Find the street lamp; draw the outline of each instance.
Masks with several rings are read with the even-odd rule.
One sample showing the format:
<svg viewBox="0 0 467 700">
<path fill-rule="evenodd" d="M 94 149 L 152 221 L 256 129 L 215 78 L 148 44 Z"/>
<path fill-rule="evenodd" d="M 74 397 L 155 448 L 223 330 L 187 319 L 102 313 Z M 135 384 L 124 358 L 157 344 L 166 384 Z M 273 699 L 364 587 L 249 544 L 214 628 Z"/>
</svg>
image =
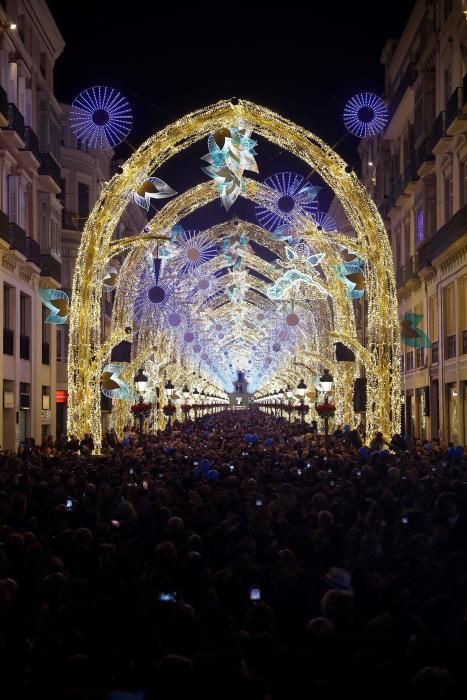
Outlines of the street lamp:
<svg viewBox="0 0 467 700">
<path fill-rule="evenodd" d="M 291 417 L 292 403 L 293 393 L 292 389 L 288 383 L 286 390 L 285 391 L 287 398 L 287 408 L 289 424 L 291 421 Z"/>
<path fill-rule="evenodd" d="M 323 391 L 325 395 L 324 404 L 329 404 L 328 398 L 328 394 L 331 392 L 333 384 L 333 378 L 328 369 L 325 369 L 323 374 L 320 379 L 321 386 Z M 327 449 L 328 443 L 328 423 L 330 412 L 326 409 L 323 414 L 325 426 L 325 444 Z"/>
<path fill-rule="evenodd" d="M 283 403 L 283 399 L 285 395 L 285 394 L 284 390 L 280 389 L 279 391 L 278 389 L 278 396 L 280 403 L 280 415 L 282 418 L 283 414 L 283 409 L 282 407 Z"/>
<path fill-rule="evenodd" d="M 148 377 L 144 373 L 143 369 L 140 368 L 134 378 L 134 383 L 137 391 L 140 395 L 139 398 L 139 402 L 141 405 L 144 401 L 144 397 L 143 395 L 146 389 L 148 382 Z M 141 410 L 142 411 L 138 411 L 139 425 L 139 439 L 141 443 L 143 436 L 143 425 L 146 415 L 145 411 Z"/>
<path fill-rule="evenodd" d="M 182 394 L 184 398 L 184 405 L 183 409 L 185 416 L 185 422 L 187 421 L 190 408 L 188 401 L 190 395 L 190 391 L 187 385 L 188 384 L 185 384 L 182 390 Z"/>
<path fill-rule="evenodd" d="M 194 388 L 193 392 L 192 392 L 194 408 L 195 417 L 195 421 L 197 419 L 198 403 L 197 403 L 199 399 L 199 391 L 196 389 L 198 388 Z"/>
<path fill-rule="evenodd" d="M 171 410 L 172 404 L 171 400 L 174 392 L 174 386 L 170 379 L 166 382 L 166 383 L 164 388 L 167 396 L 169 409 L 168 418 L 168 427 L 169 433 L 171 430 L 171 421 L 172 415 Z"/>
<path fill-rule="evenodd" d="M 303 378 L 302 378 L 297 386 L 297 393 L 300 399 L 301 405 L 301 422 L 303 425 L 304 421 L 304 399 L 307 387 L 307 386 L 304 382 Z"/>
</svg>

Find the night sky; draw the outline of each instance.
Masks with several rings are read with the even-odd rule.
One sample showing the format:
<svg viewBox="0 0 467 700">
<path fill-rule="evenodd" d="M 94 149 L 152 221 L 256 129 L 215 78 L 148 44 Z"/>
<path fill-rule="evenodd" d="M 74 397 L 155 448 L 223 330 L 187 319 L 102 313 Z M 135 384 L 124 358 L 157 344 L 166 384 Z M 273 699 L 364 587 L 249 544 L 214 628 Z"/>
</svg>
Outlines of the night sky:
<svg viewBox="0 0 467 700">
<path fill-rule="evenodd" d="M 194 109 L 231 96 L 249 99 L 272 109 L 312 131 L 331 144 L 335 144 L 346 134 L 342 119 L 343 105 L 353 94 L 363 90 L 383 94 L 383 67 L 380 63 L 381 51 L 387 38 L 399 36 L 414 4 L 413 0 L 400 0 L 384 6 L 377 2 L 283 3 L 279 10 L 271 3 L 268 9 L 254 3 L 218 3 L 214 6 L 203 5 L 203 10 L 182 8 L 182 3 L 154 2 L 125 3 L 126 12 L 119 10 L 117 3 L 106 0 L 71 2 L 49 0 L 48 4 L 65 39 L 66 47 L 55 67 L 55 91 L 60 101 L 71 101 L 81 90 L 94 85 L 110 85 L 120 90 L 131 102 L 135 123 L 128 140 L 136 146 L 166 124 Z M 179 191 L 204 179 L 198 159 L 208 150 L 203 142 L 188 151 L 191 165 L 186 161 L 161 176 L 171 177 L 169 184 Z M 307 176 L 307 167 L 279 151 L 277 147 L 261 142 L 257 158 L 261 178 L 287 168 Z M 347 135 L 335 149 L 349 162 L 358 168 L 357 139 Z M 131 153 L 123 146 L 122 157 Z"/>
</svg>

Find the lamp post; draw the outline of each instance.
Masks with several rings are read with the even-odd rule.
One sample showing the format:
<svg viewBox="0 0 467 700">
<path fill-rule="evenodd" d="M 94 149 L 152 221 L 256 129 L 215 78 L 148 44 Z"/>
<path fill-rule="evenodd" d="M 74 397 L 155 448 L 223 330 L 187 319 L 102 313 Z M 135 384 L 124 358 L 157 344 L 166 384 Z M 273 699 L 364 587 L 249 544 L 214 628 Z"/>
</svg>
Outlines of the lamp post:
<svg viewBox="0 0 467 700">
<path fill-rule="evenodd" d="M 165 388 L 166 393 L 168 401 L 168 406 L 171 407 L 172 405 L 171 399 L 173 395 L 174 390 L 174 386 L 170 379 L 166 382 L 164 389 Z M 171 411 L 169 411 L 168 418 L 168 431 L 171 432 L 171 423 L 172 415 Z"/>
<path fill-rule="evenodd" d="M 291 421 L 291 416 L 292 404 L 291 404 L 293 396 L 293 392 L 289 384 L 288 384 L 286 389 L 285 391 L 287 398 L 287 406 L 288 418 L 289 424 Z"/>
<path fill-rule="evenodd" d="M 139 394 L 139 403 L 143 404 L 144 400 L 144 396 L 143 395 L 146 389 L 148 381 L 148 377 L 144 373 L 143 368 L 140 368 L 134 378 L 134 382 L 136 389 Z M 143 436 L 143 425 L 145 417 L 144 411 L 138 411 L 139 425 L 139 441 L 142 442 Z"/>
<path fill-rule="evenodd" d="M 328 398 L 328 394 L 331 392 L 333 384 L 333 378 L 328 369 L 325 369 L 323 374 L 320 379 L 321 386 L 325 395 L 324 404 L 329 404 Z M 328 423 L 330 412 L 326 410 L 324 412 L 325 434 L 325 443 L 326 449 L 328 446 Z"/>
<path fill-rule="evenodd" d="M 190 395 L 190 391 L 187 385 L 188 384 L 185 384 L 182 390 L 182 394 L 184 398 L 184 406 L 185 422 L 187 421 L 190 408 L 188 404 L 188 400 Z"/>
<path fill-rule="evenodd" d="M 194 414 L 195 420 L 197 419 L 198 403 L 199 391 L 195 387 L 192 394 L 193 398 L 194 410 Z"/>
<path fill-rule="evenodd" d="M 204 415 L 205 405 L 205 393 L 204 389 L 200 392 L 201 402 L 202 407 L 201 410 L 202 410 L 202 414 Z"/>
<path fill-rule="evenodd" d="M 280 416 L 282 419 L 283 415 L 283 399 L 285 395 L 285 394 L 284 390 L 280 389 L 278 392 L 278 396 L 280 403 Z"/>
<path fill-rule="evenodd" d="M 307 385 L 305 384 L 303 379 L 302 378 L 297 386 L 297 393 L 300 399 L 301 405 L 301 422 L 303 425 L 304 421 L 304 399 L 307 387 Z"/>
</svg>

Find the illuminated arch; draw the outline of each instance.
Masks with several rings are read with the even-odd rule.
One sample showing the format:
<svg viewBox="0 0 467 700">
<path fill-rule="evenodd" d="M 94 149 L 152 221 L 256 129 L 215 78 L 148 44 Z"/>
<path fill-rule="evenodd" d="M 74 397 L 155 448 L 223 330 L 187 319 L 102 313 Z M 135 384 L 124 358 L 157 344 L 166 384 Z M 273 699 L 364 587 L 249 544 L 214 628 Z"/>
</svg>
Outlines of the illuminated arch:
<svg viewBox="0 0 467 700">
<path fill-rule="evenodd" d="M 116 326 L 104 349 L 101 343 L 100 319 L 103 281 L 105 265 L 120 250 L 143 244 L 157 232 L 164 232 L 200 205 L 213 200 L 217 195 L 212 182 L 199 185 L 166 205 L 152 221 L 150 234 L 138 236 L 132 241 L 113 241 L 112 237 L 118 222 L 134 190 L 141 181 L 159 169 L 166 160 L 216 130 L 243 120 L 258 134 L 304 161 L 321 176 L 337 196 L 356 235 L 354 243 L 364 255 L 368 270 L 368 324 L 366 348 L 360 350 L 367 373 L 368 385 L 367 429 L 371 431 L 379 429 L 387 435 L 398 430 L 400 423 L 399 337 L 396 294 L 391 251 L 385 229 L 376 207 L 355 174 L 348 171 L 345 162 L 320 139 L 277 114 L 250 102 L 234 100 L 221 102 L 183 117 L 145 142 L 124 165 L 121 174 L 115 175 L 102 191 L 84 229 L 77 259 L 72 291 L 72 307 L 70 315 L 68 432 L 80 436 L 91 431 L 98 449 L 101 443 L 100 398 L 100 373 L 107 351 L 125 335 L 125 329 Z M 338 335 L 357 346 L 355 335 L 347 313 L 342 313 L 339 319 Z M 315 225 L 308 221 L 306 235 L 325 244 L 326 234 L 318 232 Z M 254 199 L 259 184 L 249 180 L 246 194 Z"/>
</svg>

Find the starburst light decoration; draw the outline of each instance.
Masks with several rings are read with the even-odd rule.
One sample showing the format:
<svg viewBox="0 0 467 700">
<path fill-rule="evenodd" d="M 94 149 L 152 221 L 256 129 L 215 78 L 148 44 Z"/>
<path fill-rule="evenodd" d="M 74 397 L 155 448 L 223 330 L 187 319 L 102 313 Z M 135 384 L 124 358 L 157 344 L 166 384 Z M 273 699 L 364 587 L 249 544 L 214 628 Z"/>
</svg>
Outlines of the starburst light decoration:
<svg viewBox="0 0 467 700">
<path fill-rule="evenodd" d="M 85 90 L 78 95 L 73 102 L 69 116 L 71 127 L 77 139 L 87 144 L 89 148 L 98 149 L 109 149 L 115 147 L 127 138 L 132 126 L 132 111 L 127 99 L 116 90 L 110 87 L 96 86 Z"/>
<path fill-rule="evenodd" d="M 287 222 L 288 217 L 300 217 L 307 214 L 313 214 L 317 209 L 317 197 L 321 188 L 312 184 L 301 175 L 290 172 L 280 172 L 265 179 L 264 183 L 269 188 L 260 205 L 255 206 L 255 214 L 260 225 L 272 232 Z"/>
<path fill-rule="evenodd" d="M 375 94 L 366 92 L 355 95 L 346 103 L 343 116 L 345 125 L 348 131 L 359 138 L 367 138 L 382 133 L 387 125 L 389 118 L 389 112 L 383 100 Z"/>
</svg>

